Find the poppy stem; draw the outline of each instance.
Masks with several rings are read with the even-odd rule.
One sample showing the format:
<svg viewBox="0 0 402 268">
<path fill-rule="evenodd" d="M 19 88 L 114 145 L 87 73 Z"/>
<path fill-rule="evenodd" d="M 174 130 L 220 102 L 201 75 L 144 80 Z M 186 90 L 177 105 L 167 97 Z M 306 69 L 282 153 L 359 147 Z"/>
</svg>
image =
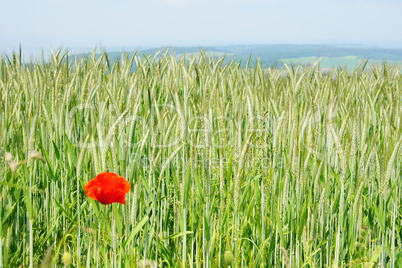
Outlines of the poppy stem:
<svg viewBox="0 0 402 268">
<path fill-rule="evenodd" d="M 112 205 L 112 249 L 113 263 L 113 267 L 117 267 L 116 258 L 116 249 L 117 241 L 116 226 L 117 208 L 115 205 Z"/>
</svg>

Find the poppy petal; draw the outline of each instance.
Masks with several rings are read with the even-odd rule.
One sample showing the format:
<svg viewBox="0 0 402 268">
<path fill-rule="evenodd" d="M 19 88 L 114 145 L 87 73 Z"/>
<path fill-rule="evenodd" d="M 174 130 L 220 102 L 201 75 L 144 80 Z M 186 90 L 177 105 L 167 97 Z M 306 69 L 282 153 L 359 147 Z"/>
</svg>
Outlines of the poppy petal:
<svg viewBox="0 0 402 268">
<path fill-rule="evenodd" d="M 93 180 L 89 181 L 84 187 L 85 192 L 87 196 L 103 204 L 120 203 L 125 204 L 125 194 L 129 192 L 131 187 L 129 182 L 124 178 L 120 176 L 115 173 L 107 172 L 102 172 L 96 176 Z"/>
<path fill-rule="evenodd" d="M 91 198 L 96 200 L 96 193 L 100 190 L 101 186 L 101 184 L 96 180 L 90 180 L 84 187 L 85 192 L 86 190 L 86 195 Z"/>
<path fill-rule="evenodd" d="M 103 204 L 120 203 L 125 204 L 125 194 L 119 189 L 115 189 L 111 188 L 109 189 L 104 189 L 97 194 L 97 201 L 98 201 Z"/>
<path fill-rule="evenodd" d="M 105 172 L 98 174 L 95 179 L 96 179 L 101 183 L 104 185 L 112 185 L 117 178 L 119 178 L 119 176 L 117 174 L 109 172 Z"/>
<path fill-rule="evenodd" d="M 128 193 L 130 190 L 131 186 L 129 182 L 122 177 L 118 177 L 118 179 L 116 181 L 117 187 L 123 191 L 124 193 Z"/>
</svg>

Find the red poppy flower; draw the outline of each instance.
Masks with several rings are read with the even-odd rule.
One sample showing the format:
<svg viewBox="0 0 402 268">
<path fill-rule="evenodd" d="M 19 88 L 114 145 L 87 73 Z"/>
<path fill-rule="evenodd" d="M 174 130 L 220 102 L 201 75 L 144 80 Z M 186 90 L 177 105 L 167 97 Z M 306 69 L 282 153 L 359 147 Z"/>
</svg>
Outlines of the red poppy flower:
<svg viewBox="0 0 402 268">
<path fill-rule="evenodd" d="M 114 203 L 120 203 L 125 204 L 125 194 L 130 191 L 130 183 L 124 178 L 114 173 L 108 172 L 104 172 L 99 174 L 93 179 L 87 183 L 84 187 L 87 196 L 99 202 L 104 205 Z"/>
</svg>

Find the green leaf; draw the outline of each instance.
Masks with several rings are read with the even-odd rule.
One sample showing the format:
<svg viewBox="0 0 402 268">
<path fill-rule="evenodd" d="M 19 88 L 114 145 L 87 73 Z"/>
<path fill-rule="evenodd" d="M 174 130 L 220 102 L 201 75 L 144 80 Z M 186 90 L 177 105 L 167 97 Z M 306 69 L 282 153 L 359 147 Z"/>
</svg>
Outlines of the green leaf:
<svg viewBox="0 0 402 268">
<path fill-rule="evenodd" d="M 173 239 L 187 234 L 191 234 L 194 232 L 190 231 L 186 231 L 182 232 L 179 232 L 175 234 L 173 234 L 162 239 L 164 240 L 169 239 Z"/>
<path fill-rule="evenodd" d="M 133 229 L 130 234 L 128 238 L 124 244 L 124 246 L 127 246 L 131 241 L 134 237 L 141 229 L 149 219 L 148 215 L 147 217 L 146 215 Z"/>
<path fill-rule="evenodd" d="M 298 225 L 297 235 L 300 240 L 307 218 L 307 201 L 304 205 L 302 213 Z"/>
</svg>

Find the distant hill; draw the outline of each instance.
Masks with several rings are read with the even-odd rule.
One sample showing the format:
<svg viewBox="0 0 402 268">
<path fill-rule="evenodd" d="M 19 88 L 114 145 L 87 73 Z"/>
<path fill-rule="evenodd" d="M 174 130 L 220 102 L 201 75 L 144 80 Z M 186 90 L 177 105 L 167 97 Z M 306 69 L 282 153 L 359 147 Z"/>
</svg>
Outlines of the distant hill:
<svg viewBox="0 0 402 268">
<path fill-rule="evenodd" d="M 179 57 L 184 56 L 189 57 L 194 56 L 202 52 L 211 57 L 225 57 L 225 61 L 228 62 L 234 59 L 241 63 L 242 68 L 246 66 L 248 61 L 252 67 L 259 59 L 263 68 L 274 67 L 281 67 L 285 64 L 292 64 L 309 65 L 314 63 L 321 59 L 320 64 L 321 68 L 354 68 L 363 61 L 368 60 L 368 65 L 375 64 L 381 64 L 385 62 L 402 66 L 402 49 L 372 48 L 354 45 L 303 45 L 278 44 L 274 45 L 244 45 L 222 46 L 192 47 L 162 47 L 140 50 L 144 55 L 154 55 L 159 52 L 161 55 L 165 53 Z M 119 51 L 115 52 L 108 52 L 111 62 L 121 58 L 122 52 Z M 78 54 L 77 57 L 88 57 L 88 53 L 84 54 Z M 130 55 L 135 52 L 125 52 Z"/>
</svg>

